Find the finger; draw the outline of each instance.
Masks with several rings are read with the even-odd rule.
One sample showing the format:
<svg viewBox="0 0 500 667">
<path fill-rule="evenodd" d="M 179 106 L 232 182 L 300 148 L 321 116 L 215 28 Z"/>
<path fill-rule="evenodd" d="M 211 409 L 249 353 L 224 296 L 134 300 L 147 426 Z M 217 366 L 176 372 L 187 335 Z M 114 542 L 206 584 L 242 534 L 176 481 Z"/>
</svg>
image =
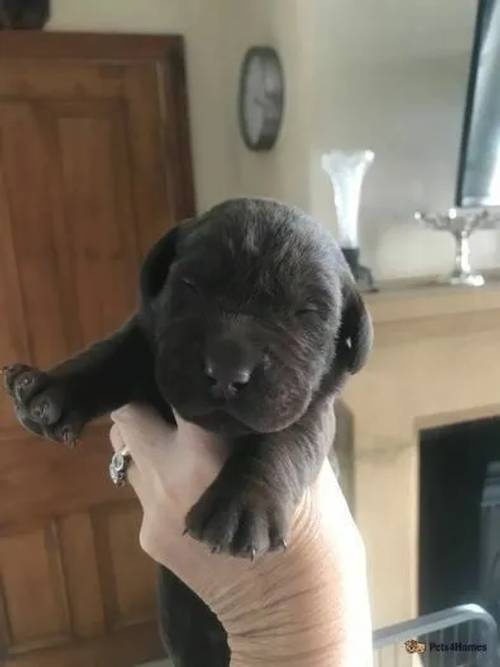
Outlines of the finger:
<svg viewBox="0 0 500 667">
<path fill-rule="evenodd" d="M 138 420 L 156 420 L 163 421 L 159 414 L 151 406 L 137 403 L 130 403 L 113 411 L 110 416 L 111 416 L 112 421 L 116 422 L 129 423 Z"/>
<path fill-rule="evenodd" d="M 139 468 L 134 461 L 132 455 L 127 471 L 127 480 L 139 496 L 140 490 L 140 473 Z M 126 448 L 118 425 L 114 423 L 110 430 L 110 441 L 115 452 L 118 452 Z"/>
<path fill-rule="evenodd" d="M 119 451 L 125 448 L 125 445 L 122 438 L 119 426 L 115 422 L 110 429 L 110 436 L 109 434 L 111 444 L 115 452 Z"/>
<path fill-rule="evenodd" d="M 136 404 L 131 404 L 113 412 L 110 417 L 119 428 L 123 442 L 135 457 L 151 455 L 153 450 L 160 446 L 164 450 L 174 439 L 176 429 L 166 422 L 155 410 L 148 406 Z"/>
<path fill-rule="evenodd" d="M 126 449 L 130 456 L 131 460 L 127 473 L 127 476 L 134 487 L 134 480 L 138 474 L 137 470 L 143 472 L 148 469 L 148 459 L 142 456 L 142 451 L 136 448 L 130 447 L 126 443 L 122 433 L 122 426 L 118 423 L 114 423 L 110 430 L 110 440 L 114 451 L 118 452 Z M 134 479 L 129 476 L 134 475 Z"/>
<path fill-rule="evenodd" d="M 125 449 L 130 452 L 130 451 L 125 444 L 121 433 L 120 428 L 117 424 L 113 424 L 110 430 L 110 439 L 112 447 L 115 452 L 119 452 Z M 131 475 L 135 476 L 138 468 L 133 459 L 132 454 L 130 454 L 131 458 L 127 471 L 127 479 L 132 482 Z"/>
<path fill-rule="evenodd" d="M 111 413 L 111 417 L 112 421 L 121 426 L 132 426 L 137 430 L 142 430 L 146 429 L 151 432 L 156 432 L 157 435 L 170 437 L 175 431 L 175 427 L 167 423 L 154 409 L 149 406 L 140 404 L 128 404 Z M 174 415 L 180 435 L 198 442 L 217 440 L 214 435 L 208 432 L 191 422 L 186 421 L 174 410 Z"/>
</svg>

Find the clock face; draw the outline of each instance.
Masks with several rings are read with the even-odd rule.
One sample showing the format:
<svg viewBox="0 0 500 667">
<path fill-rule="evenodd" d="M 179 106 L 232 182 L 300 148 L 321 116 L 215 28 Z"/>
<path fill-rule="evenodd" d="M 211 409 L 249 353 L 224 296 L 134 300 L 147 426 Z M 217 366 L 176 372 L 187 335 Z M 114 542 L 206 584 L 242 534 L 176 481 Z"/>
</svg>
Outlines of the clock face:
<svg viewBox="0 0 500 667">
<path fill-rule="evenodd" d="M 268 150 L 274 145 L 279 132 L 283 111 L 284 88 L 283 83 L 283 74 L 280 62 L 276 52 L 268 47 L 253 47 L 247 52 L 242 66 L 239 96 L 240 126 L 243 138 L 247 146 L 254 150 Z"/>
</svg>

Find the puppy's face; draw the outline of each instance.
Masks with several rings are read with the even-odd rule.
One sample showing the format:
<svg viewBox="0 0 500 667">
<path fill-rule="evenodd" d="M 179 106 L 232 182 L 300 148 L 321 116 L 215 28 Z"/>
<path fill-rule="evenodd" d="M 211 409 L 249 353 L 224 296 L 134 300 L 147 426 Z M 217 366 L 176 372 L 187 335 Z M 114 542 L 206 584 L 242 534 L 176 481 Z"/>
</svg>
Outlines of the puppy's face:
<svg viewBox="0 0 500 667">
<path fill-rule="evenodd" d="M 351 280 L 335 243 L 323 229 L 299 211 L 271 201 L 241 199 L 226 202 L 199 219 L 188 222 L 176 231 L 173 238 L 165 237 L 163 250 L 158 247 L 144 265 L 143 291 L 155 342 L 157 383 L 164 398 L 185 418 L 211 429 L 228 433 L 269 432 L 281 430 L 299 419 L 317 393 L 334 379 L 336 362 L 340 365 L 338 337 L 341 326 L 346 281 Z"/>
</svg>

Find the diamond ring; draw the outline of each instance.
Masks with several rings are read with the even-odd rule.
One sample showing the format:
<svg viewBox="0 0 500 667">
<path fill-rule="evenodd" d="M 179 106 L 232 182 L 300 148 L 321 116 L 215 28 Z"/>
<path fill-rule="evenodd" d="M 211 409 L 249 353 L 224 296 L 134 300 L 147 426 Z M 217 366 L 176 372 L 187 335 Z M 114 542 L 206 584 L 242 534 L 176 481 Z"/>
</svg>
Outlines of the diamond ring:
<svg viewBox="0 0 500 667">
<path fill-rule="evenodd" d="M 130 454 L 126 448 L 123 449 L 114 453 L 109 466 L 109 474 L 112 481 L 116 487 L 124 486 L 127 482 L 127 471 L 132 459 Z"/>
</svg>

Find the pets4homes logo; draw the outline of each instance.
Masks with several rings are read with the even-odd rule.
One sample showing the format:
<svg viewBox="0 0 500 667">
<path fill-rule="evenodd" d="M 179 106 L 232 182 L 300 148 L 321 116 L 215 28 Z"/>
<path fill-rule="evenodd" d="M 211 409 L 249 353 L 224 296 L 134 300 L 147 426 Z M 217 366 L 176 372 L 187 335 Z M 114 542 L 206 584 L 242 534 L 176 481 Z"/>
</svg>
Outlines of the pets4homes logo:
<svg viewBox="0 0 500 667">
<path fill-rule="evenodd" d="M 420 654 L 424 653 L 426 650 L 426 643 L 414 639 L 410 639 L 404 643 L 406 651 L 411 654 L 415 653 Z"/>
<path fill-rule="evenodd" d="M 442 643 L 432 641 L 428 642 L 424 642 L 414 639 L 410 639 L 403 643 L 408 654 L 422 654 L 427 651 L 441 653 L 483 653 L 487 651 L 487 645 L 480 643 L 472 643 L 457 641 L 458 642 Z"/>
</svg>

